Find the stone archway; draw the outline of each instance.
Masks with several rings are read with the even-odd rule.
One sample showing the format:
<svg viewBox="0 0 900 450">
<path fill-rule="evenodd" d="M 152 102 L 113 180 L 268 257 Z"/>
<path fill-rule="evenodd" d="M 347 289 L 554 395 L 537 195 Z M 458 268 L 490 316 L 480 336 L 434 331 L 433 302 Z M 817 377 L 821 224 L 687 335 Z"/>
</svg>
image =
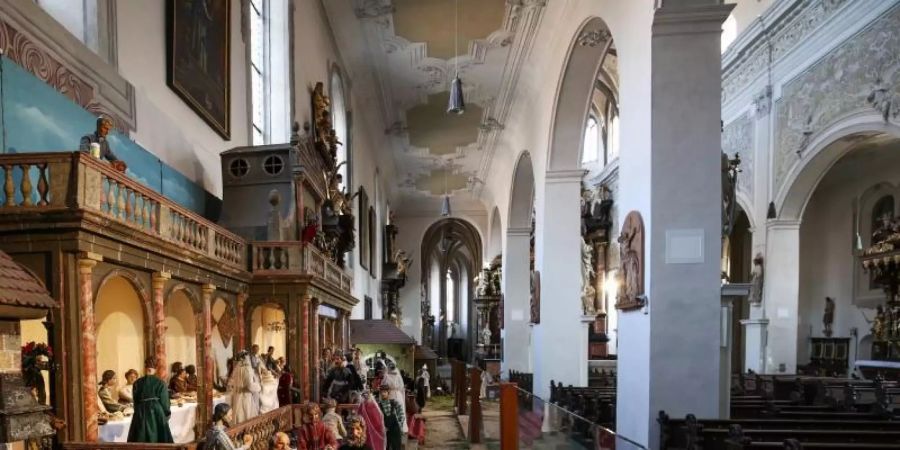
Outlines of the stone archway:
<svg viewBox="0 0 900 450">
<path fill-rule="evenodd" d="M 511 370 L 531 373 L 531 330 L 529 324 L 538 317 L 533 317 L 531 284 L 532 270 L 532 222 L 534 210 L 534 169 L 529 151 L 523 151 L 518 158 L 511 183 L 508 217 L 508 225 L 504 231 L 506 235 L 506 246 L 503 253 L 502 280 L 504 333 L 502 370 L 507 373 Z"/>
</svg>

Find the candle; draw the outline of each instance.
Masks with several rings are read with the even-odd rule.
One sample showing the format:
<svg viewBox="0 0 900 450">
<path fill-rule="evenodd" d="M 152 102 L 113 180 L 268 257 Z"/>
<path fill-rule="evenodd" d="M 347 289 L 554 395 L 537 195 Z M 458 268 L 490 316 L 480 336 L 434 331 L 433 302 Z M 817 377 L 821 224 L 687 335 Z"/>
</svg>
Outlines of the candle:
<svg viewBox="0 0 900 450">
<path fill-rule="evenodd" d="M 92 156 L 99 159 L 101 156 L 101 151 L 100 144 L 98 143 L 91 143 L 90 146 L 90 152 Z"/>
</svg>

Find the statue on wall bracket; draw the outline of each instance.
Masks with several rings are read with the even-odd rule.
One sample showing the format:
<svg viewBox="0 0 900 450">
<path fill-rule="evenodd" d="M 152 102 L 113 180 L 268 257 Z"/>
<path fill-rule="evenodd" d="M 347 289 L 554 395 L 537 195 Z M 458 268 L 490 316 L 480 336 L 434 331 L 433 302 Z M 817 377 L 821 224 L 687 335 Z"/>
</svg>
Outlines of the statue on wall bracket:
<svg viewBox="0 0 900 450">
<path fill-rule="evenodd" d="M 627 215 L 622 226 L 618 240 L 620 252 L 620 277 L 621 283 L 618 287 L 616 303 L 616 308 L 625 311 L 639 309 L 645 305 L 644 284 L 644 269 L 645 265 L 644 242 L 644 227 L 641 215 L 636 211 L 631 211 Z"/>
</svg>

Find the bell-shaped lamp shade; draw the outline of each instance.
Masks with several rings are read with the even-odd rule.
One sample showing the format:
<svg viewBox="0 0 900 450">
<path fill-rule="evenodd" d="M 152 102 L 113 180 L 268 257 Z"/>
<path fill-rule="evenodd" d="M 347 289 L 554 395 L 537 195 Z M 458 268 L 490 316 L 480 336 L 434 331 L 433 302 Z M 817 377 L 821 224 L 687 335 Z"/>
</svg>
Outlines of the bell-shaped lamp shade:
<svg viewBox="0 0 900 450">
<path fill-rule="evenodd" d="M 462 84 L 458 75 L 451 81 L 449 100 L 447 112 L 449 113 L 462 114 L 465 110 L 465 105 L 463 95 Z"/>
<path fill-rule="evenodd" d="M 447 217 L 451 215 L 451 212 L 450 199 L 449 195 L 445 195 L 442 202 L 441 215 L 441 217 Z"/>
</svg>

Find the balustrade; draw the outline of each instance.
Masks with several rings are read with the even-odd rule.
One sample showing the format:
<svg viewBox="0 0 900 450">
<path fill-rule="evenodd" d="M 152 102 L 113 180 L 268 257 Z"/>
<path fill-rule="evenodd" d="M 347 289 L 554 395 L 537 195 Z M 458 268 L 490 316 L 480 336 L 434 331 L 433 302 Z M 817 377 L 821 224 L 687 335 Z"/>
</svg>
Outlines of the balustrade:
<svg viewBox="0 0 900 450">
<path fill-rule="evenodd" d="M 232 233 L 184 208 L 102 161 L 80 152 L 53 153 L 0 154 L 0 175 L 3 181 L 0 191 L 0 213 L 21 214 L 38 210 L 57 211 L 77 209 L 92 211 L 113 222 L 125 225 L 140 232 L 222 262 L 225 266 L 240 270 L 247 270 L 248 243 Z M 276 242 L 253 242 L 249 268 L 253 273 L 307 275 L 326 280 L 344 292 L 350 292 L 353 279 L 312 245 L 296 241 Z"/>
</svg>

